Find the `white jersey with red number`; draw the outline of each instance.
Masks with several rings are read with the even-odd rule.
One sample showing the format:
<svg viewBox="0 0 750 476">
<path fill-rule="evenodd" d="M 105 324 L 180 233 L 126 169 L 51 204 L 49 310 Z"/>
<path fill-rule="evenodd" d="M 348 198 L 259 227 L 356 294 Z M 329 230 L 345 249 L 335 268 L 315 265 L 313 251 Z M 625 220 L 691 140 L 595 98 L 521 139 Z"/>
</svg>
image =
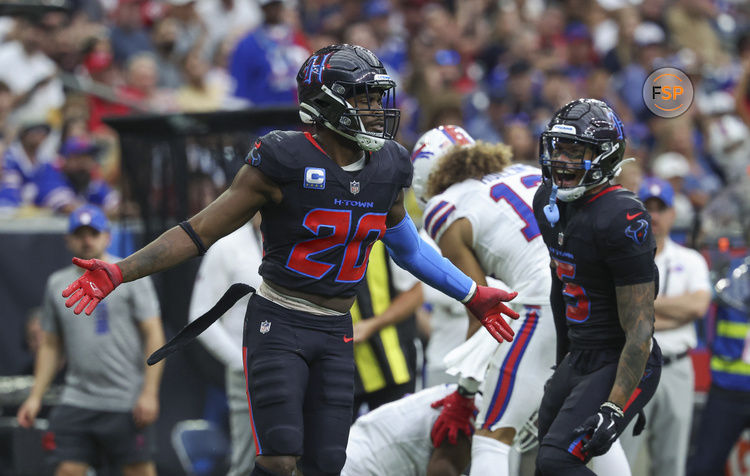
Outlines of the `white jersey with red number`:
<svg viewBox="0 0 750 476">
<path fill-rule="evenodd" d="M 453 185 L 442 193 L 430 198 L 424 213 L 424 228 L 436 243 L 453 222 L 461 218 L 469 219 L 473 232 L 473 250 L 486 274 L 501 280 L 520 295 L 513 301 L 518 304 L 542 305 L 549 304 L 550 277 L 548 252 L 541 237 L 532 209 L 532 203 L 535 192 L 541 180 L 541 171 L 537 168 L 522 164 L 515 164 L 496 174 L 489 175 L 480 180 L 470 179 Z"/>
</svg>

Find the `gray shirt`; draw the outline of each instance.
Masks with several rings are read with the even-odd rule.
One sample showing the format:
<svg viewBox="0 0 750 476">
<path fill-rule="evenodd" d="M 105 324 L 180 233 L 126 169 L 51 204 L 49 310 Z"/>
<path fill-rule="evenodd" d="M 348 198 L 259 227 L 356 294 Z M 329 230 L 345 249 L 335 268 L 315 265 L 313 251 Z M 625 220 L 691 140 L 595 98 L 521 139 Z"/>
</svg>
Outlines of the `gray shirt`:
<svg viewBox="0 0 750 476">
<path fill-rule="evenodd" d="M 61 339 L 67 364 L 67 373 L 60 403 L 89 409 L 107 411 L 128 411 L 133 408 L 141 390 L 145 363 L 142 337 L 138 326 L 140 322 L 159 316 L 159 306 L 154 287 L 149 277 L 124 283 L 98 304 L 91 316 L 77 315 L 64 305 L 66 299 L 61 296 L 61 291 L 82 274 L 80 268 L 70 266 L 53 273 L 48 280 L 45 292 L 41 325 L 46 332 L 58 335 Z"/>
</svg>

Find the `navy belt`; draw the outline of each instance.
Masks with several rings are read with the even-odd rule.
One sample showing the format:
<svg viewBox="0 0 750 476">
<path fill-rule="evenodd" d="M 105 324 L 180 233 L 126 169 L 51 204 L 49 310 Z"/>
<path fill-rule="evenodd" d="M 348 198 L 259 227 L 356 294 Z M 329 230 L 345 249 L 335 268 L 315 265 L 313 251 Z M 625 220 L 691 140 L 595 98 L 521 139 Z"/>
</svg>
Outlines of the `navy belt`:
<svg viewBox="0 0 750 476">
<path fill-rule="evenodd" d="M 676 362 L 681 359 L 688 356 L 689 352 L 687 350 L 680 353 L 671 355 L 665 355 L 662 357 L 664 366 L 670 365 L 672 363 Z"/>
</svg>

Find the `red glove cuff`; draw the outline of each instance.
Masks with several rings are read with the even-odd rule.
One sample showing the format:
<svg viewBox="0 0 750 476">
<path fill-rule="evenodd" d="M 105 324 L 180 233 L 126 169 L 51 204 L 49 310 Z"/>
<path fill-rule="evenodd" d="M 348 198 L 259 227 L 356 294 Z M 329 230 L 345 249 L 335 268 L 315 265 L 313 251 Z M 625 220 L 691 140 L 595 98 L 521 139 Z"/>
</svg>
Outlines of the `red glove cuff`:
<svg viewBox="0 0 750 476">
<path fill-rule="evenodd" d="M 518 292 L 508 292 L 495 288 L 483 286 L 477 286 L 477 289 L 472 298 L 464 305 L 480 320 L 490 313 L 498 312 L 496 308 L 500 303 L 510 301 L 517 296 Z M 512 311 L 509 313 L 506 312 L 510 317 L 517 318 L 518 314 Z"/>
</svg>

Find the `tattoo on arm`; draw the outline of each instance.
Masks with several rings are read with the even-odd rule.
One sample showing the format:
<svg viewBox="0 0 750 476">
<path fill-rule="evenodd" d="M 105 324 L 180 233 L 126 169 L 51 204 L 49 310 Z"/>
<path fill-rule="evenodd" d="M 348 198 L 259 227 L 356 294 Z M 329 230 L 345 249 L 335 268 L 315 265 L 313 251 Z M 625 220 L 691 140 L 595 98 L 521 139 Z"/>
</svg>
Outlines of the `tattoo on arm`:
<svg viewBox="0 0 750 476">
<path fill-rule="evenodd" d="M 254 167 L 243 166 L 234 178 L 231 186 L 203 210 L 190 219 L 191 225 L 208 248 L 217 240 L 235 230 L 251 219 L 256 212 L 268 201 L 281 202 L 282 193 L 279 187 Z M 118 263 L 122 271 L 124 281 L 131 281 L 172 267 L 198 254 L 196 246 L 184 230 L 177 226 L 167 231 L 143 248 Z"/>
<path fill-rule="evenodd" d="M 197 255 L 197 249 L 188 235 L 179 227 L 174 227 L 140 250 L 118 263 L 121 269 L 125 283 L 169 268 L 189 258 Z"/>
<path fill-rule="evenodd" d="M 616 287 L 617 306 L 620 323 L 626 335 L 626 341 L 620 356 L 614 385 L 609 396 L 609 400 L 623 407 L 626 403 L 642 378 L 650 352 L 650 348 L 654 327 L 654 282 Z"/>
</svg>

